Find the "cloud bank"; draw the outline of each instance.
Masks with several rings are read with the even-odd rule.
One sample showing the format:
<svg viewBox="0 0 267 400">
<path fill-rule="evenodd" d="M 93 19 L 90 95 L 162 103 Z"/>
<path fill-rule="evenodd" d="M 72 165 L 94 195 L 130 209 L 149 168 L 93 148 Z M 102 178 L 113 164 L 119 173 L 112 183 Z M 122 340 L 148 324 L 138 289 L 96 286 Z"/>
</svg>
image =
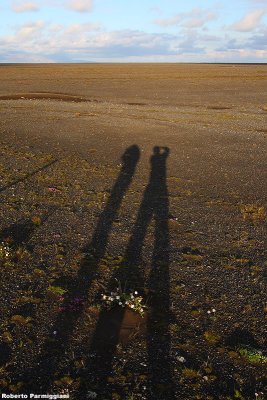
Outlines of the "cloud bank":
<svg viewBox="0 0 267 400">
<path fill-rule="evenodd" d="M 265 61 L 267 49 L 267 28 L 266 23 L 267 7 L 259 6 L 262 0 L 246 0 L 246 6 L 241 9 L 246 10 L 242 16 L 236 11 L 233 16 L 228 8 L 228 20 L 224 18 L 225 9 L 213 6 L 208 8 L 191 7 L 192 1 L 188 0 L 188 11 L 175 12 L 175 1 L 172 14 L 167 18 L 159 18 L 153 21 L 153 16 L 155 12 L 159 15 L 165 15 L 162 7 L 146 10 L 135 3 L 131 3 L 131 7 L 137 14 L 127 16 L 128 20 L 123 18 L 126 11 L 122 9 L 124 3 L 117 0 L 35 0 L 30 1 L 14 0 L 15 1 L 1 0 L 6 2 L 6 7 L 1 8 L 11 20 L 2 19 L 6 29 L 0 26 L 0 62 L 58 62 L 123 61 L 196 62 L 256 62 Z M 113 17 L 116 23 L 109 24 Z"/>
</svg>

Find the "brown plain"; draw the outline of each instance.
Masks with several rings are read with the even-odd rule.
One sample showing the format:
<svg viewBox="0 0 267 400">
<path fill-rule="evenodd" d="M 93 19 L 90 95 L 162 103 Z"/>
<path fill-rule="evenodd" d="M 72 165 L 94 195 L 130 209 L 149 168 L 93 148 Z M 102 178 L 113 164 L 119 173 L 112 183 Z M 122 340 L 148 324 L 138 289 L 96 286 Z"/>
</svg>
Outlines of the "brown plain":
<svg viewBox="0 0 267 400">
<path fill-rule="evenodd" d="M 266 122 L 267 64 L 67 64 L 5 65 L 0 66 L 0 139 L 1 143 L 0 182 L 1 205 L 0 242 L 9 236 L 19 254 L 17 264 L 1 270 L 3 293 L 1 297 L 2 325 L 5 332 L 0 357 L 5 389 L 22 381 L 26 389 L 44 391 L 62 385 L 73 393 L 74 399 L 85 399 L 85 389 L 97 392 L 103 398 L 125 399 L 132 394 L 141 399 L 224 399 L 239 395 L 248 400 L 264 390 L 265 362 L 245 358 L 242 346 L 266 357 L 266 240 L 267 170 L 266 165 L 267 135 Z M 98 349 L 102 363 L 96 364 L 93 345 L 99 311 L 96 305 L 98 293 L 112 290 L 111 277 L 131 273 L 123 270 L 123 256 L 134 232 L 140 232 L 142 282 L 136 282 L 147 296 L 148 306 L 147 318 L 148 330 L 121 324 L 123 341 L 112 341 L 113 362 Z M 155 146 L 168 147 L 170 151 L 166 156 L 167 171 L 160 166 L 161 203 L 157 205 L 169 213 L 161 226 L 158 215 L 142 228 L 142 218 L 150 211 L 143 193 L 152 193 L 148 183 L 153 181 L 153 150 Z M 121 156 L 133 144 L 139 147 L 140 157 L 125 193 L 118 192 L 118 176 L 124 182 Z M 64 308 L 77 312 L 70 299 L 78 287 L 80 302 L 86 302 L 85 310 L 66 319 L 59 317 L 55 286 L 66 288 Z M 91 272 L 96 266 L 89 259 L 92 240 L 96 236 L 106 243 L 97 262 L 97 276 Z M 22 315 L 28 327 L 9 330 L 11 315 Z M 61 350 L 46 351 L 55 341 Z M 88 281 L 81 268 L 85 263 L 88 268 Z M 157 246 L 161 246 L 167 255 L 157 254 Z M 47 333 L 48 327 L 57 332 L 57 336 Z M 43 370 L 33 370 L 39 362 Z M 166 235 L 160 239 L 159 229 Z M 161 299 L 166 311 L 160 309 Z M 49 284 L 52 288 L 46 298 Z M 24 300 L 29 306 L 22 307 Z"/>
</svg>

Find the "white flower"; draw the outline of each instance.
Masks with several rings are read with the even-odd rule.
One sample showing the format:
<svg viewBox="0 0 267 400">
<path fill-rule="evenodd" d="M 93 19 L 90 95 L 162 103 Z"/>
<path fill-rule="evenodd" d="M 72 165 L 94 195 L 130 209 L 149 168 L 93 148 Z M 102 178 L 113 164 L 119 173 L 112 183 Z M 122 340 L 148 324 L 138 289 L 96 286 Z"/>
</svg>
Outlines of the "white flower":
<svg viewBox="0 0 267 400">
<path fill-rule="evenodd" d="M 182 356 L 178 356 L 180 357 L 177 357 L 177 360 L 182 363 L 183 363 L 187 360 Z"/>
<path fill-rule="evenodd" d="M 119 300 L 120 298 L 120 296 L 116 296 L 116 299 Z"/>
<path fill-rule="evenodd" d="M 107 296 L 106 295 L 102 295 L 102 299 L 105 300 L 107 299 Z"/>
<path fill-rule="evenodd" d="M 122 302 L 119 302 L 119 305 L 122 305 Z"/>
<path fill-rule="evenodd" d="M 133 293 L 137 295 L 139 293 L 136 291 Z"/>
<path fill-rule="evenodd" d="M 131 303 L 130 308 L 134 308 L 134 305 L 132 304 Z"/>
<path fill-rule="evenodd" d="M 215 313 L 216 311 L 215 307 L 214 309 L 213 307 L 212 309 L 207 311 L 208 314 Z"/>
</svg>

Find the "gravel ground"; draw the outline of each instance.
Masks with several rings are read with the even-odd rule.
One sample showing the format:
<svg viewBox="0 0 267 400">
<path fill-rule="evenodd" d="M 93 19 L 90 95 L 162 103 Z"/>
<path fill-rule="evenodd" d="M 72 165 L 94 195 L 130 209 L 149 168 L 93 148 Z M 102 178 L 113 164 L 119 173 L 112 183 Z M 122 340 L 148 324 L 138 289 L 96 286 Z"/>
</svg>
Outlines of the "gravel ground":
<svg viewBox="0 0 267 400">
<path fill-rule="evenodd" d="M 194 65 L 176 64 L 44 65 L 1 65 L 0 118 L 0 193 L 1 197 L 0 242 L 1 303 L 0 386 L 2 393 L 69 393 L 72 399 L 179 399 L 190 400 L 265 399 L 267 378 L 266 325 L 267 302 L 266 297 L 266 199 L 266 161 L 267 65 Z M 114 292 L 119 283 L 126 291 L 137 290 L 147 304 L 144 317 L 117 307 L 110 311 L 102 307 L 101 294 Z"/>
</svg>

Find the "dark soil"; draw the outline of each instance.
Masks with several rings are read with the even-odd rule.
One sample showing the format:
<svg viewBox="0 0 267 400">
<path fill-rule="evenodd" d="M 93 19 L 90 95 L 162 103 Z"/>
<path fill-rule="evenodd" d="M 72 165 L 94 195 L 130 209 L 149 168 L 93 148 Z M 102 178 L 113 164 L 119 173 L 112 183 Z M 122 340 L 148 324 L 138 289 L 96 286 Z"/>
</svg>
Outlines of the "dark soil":
<svg viewBox="0 0 267 400">
<path fill-rule="evenodd" d="M 0 194 L 1 198 L 0 241 L 1 306 L 0 379 L 1 393 L 69 393 L 72 400 L 98 399 L 127 400 L 137 399 L 262 400 L 266 397 L 267 372 L 266 325 L 267 310 L 266 287 L 267 252 L 266 247 L 266 177 L 266 113 L 267 65 L 83 65 L 5 65 L 1 67 L 0 118 Z M 111 293 L 119 284 L 126 290 L 138 291 L 147 306 L 144 317 L 121 307 L 106 310 L 100 296 Z"/>
</svg>

